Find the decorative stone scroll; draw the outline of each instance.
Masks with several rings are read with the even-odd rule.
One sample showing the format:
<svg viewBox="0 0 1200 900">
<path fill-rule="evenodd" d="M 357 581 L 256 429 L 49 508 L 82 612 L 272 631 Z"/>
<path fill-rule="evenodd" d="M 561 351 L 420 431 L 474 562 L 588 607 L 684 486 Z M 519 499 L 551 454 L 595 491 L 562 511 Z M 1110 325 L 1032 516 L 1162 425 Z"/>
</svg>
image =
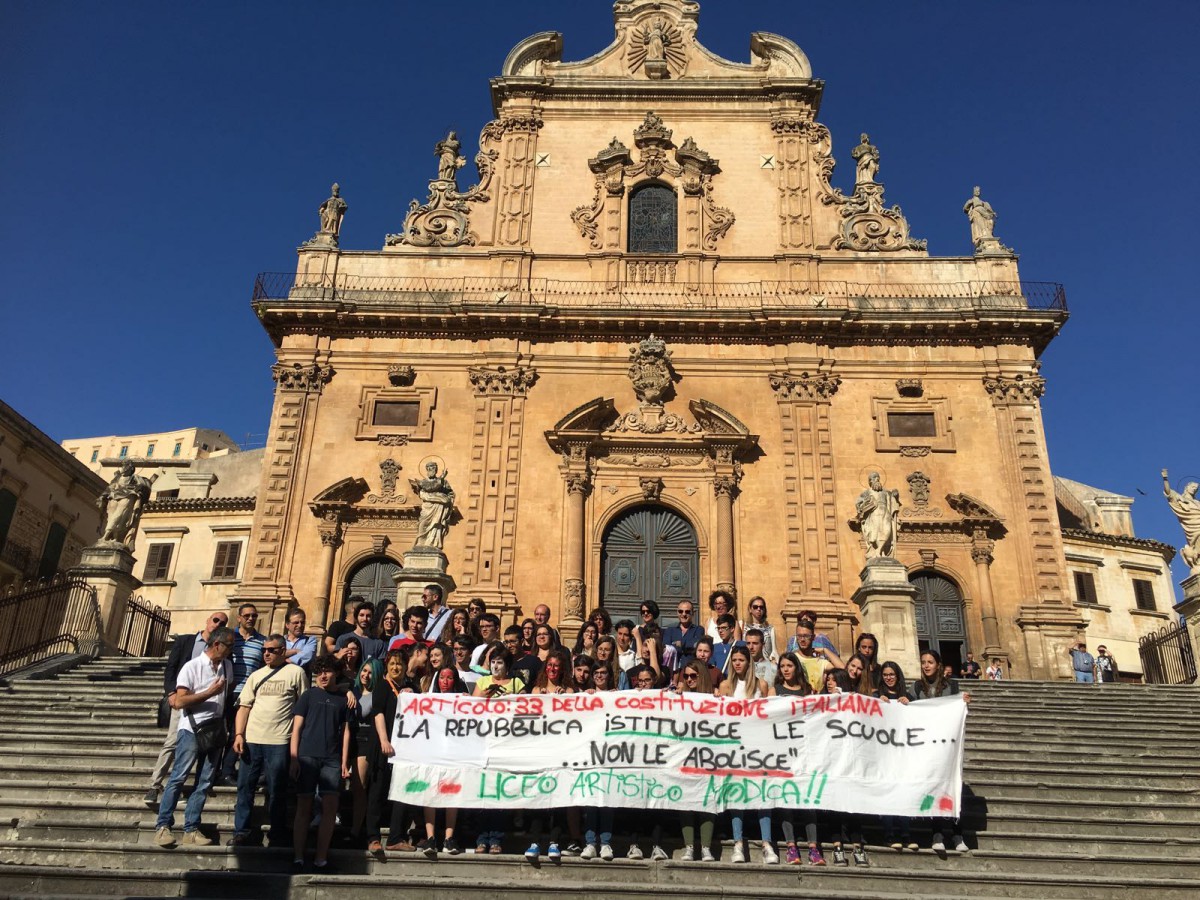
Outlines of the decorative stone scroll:
<svg viewBox="0 0 1200 900">
<path fill-rule="evenodd" d="M 437 178 L 429 182 L 429 195 L 425 204 L 412 201 L 401 232 L 386 235 L 385 246 L 408 245 L 419 247 L 451 247 L 476 245 L 478 238 L 469 228 L 469 203 L 490 200 L 488 192 L 499 152 L 486 146 L 497 141 L 503 133 L 504 123 L 490 122 L 480 134 L 480 149 L 475 158 L 480 180 L 463 193 L 458 190 L 456 178 L 458 169 L 466 162 L 457 152 L 461 145 L 453 131 L 436 145 L 435 152 L 439 160 Z"/>
<path fill-rule="evenodd" d="M 853 154 L 856 161 L 856 182 L 853 194 L 848 196 L 831 185 L 830 181 L 835 165 L 831 150 L 832 142 L 828 128 L 817 123 L 810 123 L 805 130 L 809 139 L 815 146 L 813 157 L 816 166 L 821 203 L 835 207 L 841 219 L 840 233 L 831 241 L 830 248 L 875 252 L 890 252 L 902 250 L 926 251 L 928 241 L 911 238 L 909 226 L 898 205 L 887 209 L 884 205 L 884 185 L 874 180 L 878 170 L 878 151 L 865 134 Z"/>
</svg>

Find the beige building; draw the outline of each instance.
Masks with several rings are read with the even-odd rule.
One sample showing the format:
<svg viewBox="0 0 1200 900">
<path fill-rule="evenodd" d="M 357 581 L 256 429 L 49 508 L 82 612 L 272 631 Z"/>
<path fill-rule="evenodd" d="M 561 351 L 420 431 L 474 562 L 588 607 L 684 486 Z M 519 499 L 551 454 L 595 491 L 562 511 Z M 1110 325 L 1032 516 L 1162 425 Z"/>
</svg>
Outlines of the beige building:
<svg viewBox="0 0 1200 900">
<path fill-rule="evenodd" d="M 78 562 L 82 548 L 95 542 L 99 536 L 101 516 L 97 501 L 106 483 L 8 405 L 0 401 L 0 591 L 28 579 L 43 579 L 69 568 Z"/>
<path fill-rule="evenodd" d="M 178 460 L 201 459 L 239 452 L 239 447 L 226 433 L 213 429 L 187 428 L 178 430 L 151 434 L 70 439 L 62 442 L 61 446 L 91 470 L 107 478 L 114 469 L 102 466 L 105 459 L 147 459 L 164 458 Z"/>
<path fill-rule="evenodd" d="M 1066 561 L 1073 589 L 1074 603 L 1087 622 L 1086 638 L 1090 652 L 1103 644 L 1114 657 L 1124 679 L 1141 680 L 1142 670 L 1138 649 L 1138 639 L 1177 621 L 1172 611 L 1175 601 L 1170 565 L 1176 550 L 1171 546 L 1154 540 L 1135 537 L 1132 518 L 1133 499 L 1056 476 L 1055 487 Z"/>
<path fill-rule="evenodd" d="M 243 572 L 264 455 L 263 449 L 197 459 L 188 468 L 140 469 L 139 474 L 155 477 L 153 499 L 145 506 L 134 546 L 135 574 L 143 583 L 137 592 L 149 603 L 170 612 L 173 633 L 196 632 L 211 611 L 228 609 L 228 598 L 237 591 Z"/>
<path fill-rule="evenodd" d="M 898 208 L 885 203 L 886 153 L 865 135 L 835 137 L 817 121 L 823 87 L 802 50 L 784 36 L 755 33 L 748 63 L 720 59 L 697 42 L 698 6 L 685 0 L 621 1 L 614 5 L 615 37 L 610 47 L 583 61 L 563 61 L 561 35 L 541 32 L 514 47 L 491 86 L 495 114 L 472 147 L 452 133 L 441 144 L 427 194 L 375 251 L 342 249 L 337 236 L 345 206 L 336 192 L 321 208 L 320 231 L 300 248 L 296 273 L 258 279 L 253 306 L 277 348 L 276 391 L 257 505 L 238 595 L 276 613 L 298 601 L 315 621 L 331 617 L 350 588 L 379 597 L 416 538 L 422 501 L 414 485 L 432 460 L 456 492 L 443 548 L 456 604 L 476 595 L 512 619 L 545 602 L 569 634 L 597 604 L 626 615 L 653 597 L 670 617 L 679 597 L 704 601 L 717 585 L 767 597 L 772 617 L 790 632 L 801 609 L 814 608 L 839 646 L 848 649 L 861 622 L 852 596 L 865 560 L 854 507 L 872 471 L 900 496 L 898 557 L 916 588 L 920 639 L 948 655 L 1005 656 L 1017 677 L 1067 677 L 1066 647 L 1088 623 L 1074 601 L 1042 426 L 1038 358 L 1068 317 L 1061 287 L 1021 282 L 1016 256 L 992 234 L 992 209 L 977 196 L 945 216 L 968 216 L 976 252 L 966 257 L 931 257 Z"/>
</svg>

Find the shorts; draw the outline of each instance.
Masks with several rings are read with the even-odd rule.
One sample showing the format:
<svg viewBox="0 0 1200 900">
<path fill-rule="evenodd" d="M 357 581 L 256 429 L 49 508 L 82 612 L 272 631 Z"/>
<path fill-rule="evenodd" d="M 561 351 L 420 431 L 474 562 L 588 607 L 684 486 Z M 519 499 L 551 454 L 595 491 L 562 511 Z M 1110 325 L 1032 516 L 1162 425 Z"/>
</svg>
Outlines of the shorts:
<svg viewBox="0 0 1200 900">
<path fill-rule="evenodd" d="M 299 757 L 300 769 L 298 780 L 298 791 L 301 795 L 312 794 L 319 788 L 322 794 L 337 794 L 341 788 L 341 769 L 340 760 L 333 758 Z"/>
</svg>

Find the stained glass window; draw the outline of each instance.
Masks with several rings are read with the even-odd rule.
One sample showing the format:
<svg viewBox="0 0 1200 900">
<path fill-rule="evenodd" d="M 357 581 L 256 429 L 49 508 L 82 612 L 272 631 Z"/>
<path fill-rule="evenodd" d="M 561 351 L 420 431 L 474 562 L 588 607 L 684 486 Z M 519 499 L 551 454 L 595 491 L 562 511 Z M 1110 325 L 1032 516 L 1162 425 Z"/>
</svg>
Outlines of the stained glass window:
<svg viewBox="0 0 1200 900">
<path fill-rule="evenodd" d="M 677 199 L 674 191 L 665 185 L 650 183 L 635 190 L 632 194 L 630 200 L 628 249 L 630 253 L 677 253 Z"/>
</svg>

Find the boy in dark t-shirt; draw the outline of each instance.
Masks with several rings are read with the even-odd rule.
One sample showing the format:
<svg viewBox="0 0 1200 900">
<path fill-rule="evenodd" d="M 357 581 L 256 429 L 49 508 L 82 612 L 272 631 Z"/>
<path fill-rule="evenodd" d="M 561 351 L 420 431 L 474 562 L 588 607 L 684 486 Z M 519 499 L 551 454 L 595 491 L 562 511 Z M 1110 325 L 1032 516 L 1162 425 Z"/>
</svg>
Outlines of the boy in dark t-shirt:
<svg viewBox="0 0 1200 900">
<path fill-rule="evenodd" d="M 349 712 L 345 695 L 332 693 L 342 666 L 340 661 L 329 655 L 313 661 L 311 674 L 315 685 L 300 697 L 295 706 L 290 746 L 291 777 L 298 781 L 296 816 L 294 824 L 294 867 L 300 870 L 303 866 L 315 790 L 320 787 L 322 810 L 314 857 L 315 869 L 321 872 L 332 871 L 327 857 L 335 822 L 342 780 L 350 776 L 350 749 Z"/>
</svg>

